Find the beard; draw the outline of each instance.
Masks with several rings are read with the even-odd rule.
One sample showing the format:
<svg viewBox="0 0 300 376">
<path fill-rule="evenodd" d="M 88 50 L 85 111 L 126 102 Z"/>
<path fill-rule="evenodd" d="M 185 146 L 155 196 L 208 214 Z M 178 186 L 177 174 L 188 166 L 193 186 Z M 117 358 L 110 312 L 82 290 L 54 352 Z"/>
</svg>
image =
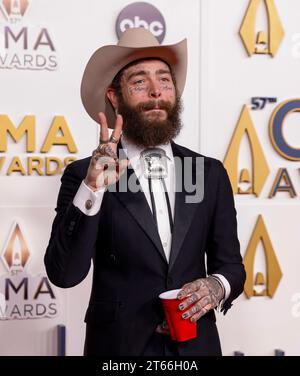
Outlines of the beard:
<svg viewBox="0 0 300 376">
<path fill-rule="evenodd" d="M 151 101 L 141 103 L 134 107 L 130 106 L 121 98 L 119 98 L 118 112 L 123 116 L 123 133 L 126 138 L 137 146 L 145 148 L 154 147 L 160 145 L 167 144 L 177 136 L 181 130 L 182 124 L 180 117 L 182 110 L 182 103 L 179 97 L 177 98 L 174 105 L 167 101 L 161 100 L 149 100 Z M 160 112 L 149 118 L 145 112 L 157 108 L 165 110 L 166 116 L 164 119 L 160 119 Z"/>
</svg>

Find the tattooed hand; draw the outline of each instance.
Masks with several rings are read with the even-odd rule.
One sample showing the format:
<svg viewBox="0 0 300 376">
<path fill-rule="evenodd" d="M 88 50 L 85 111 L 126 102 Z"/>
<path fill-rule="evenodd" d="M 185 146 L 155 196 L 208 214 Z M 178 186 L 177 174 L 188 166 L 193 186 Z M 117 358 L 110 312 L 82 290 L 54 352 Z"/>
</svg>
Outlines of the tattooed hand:
<svg viewBox="0 0 300 376">
<path fill-rule="evenodd" d="M 109 139 L 108 126 L 107 121 L 104 113 L 100 112 L 99 114 L 99 118 L 101 126 L 100 135 L 100 139 L 98 147 L 93 151 L 92 156 L 85 180 L 85 183 L 94 191 L 100 188 L 105 187 L 118 181 L 121 176 L 125 171 L 129 164 L 129 160 L 119 160 L 117 154 L 117 145 L 120 139 L 122 131 L 123 121 L 121 115 L 117 116 L 114 129 L 111 137 Z"/>
<path fill-rule="evenodd" d="M 187 311 L 183 313 L 182 317 L 185 319 L 189 319 L 194 322 L 196 321 L 210 310 L 215 308 L 224 297 L 225 291 L 223 285 L 215 278 L 209 275 L 209 277 L 196 280 L 190 283 L 185 284 L 182 288 L 177 297 L 179 299 L 183 301 L 179 305 L 179 309 L 183 311 L 190 307 Z"/>
</svg>

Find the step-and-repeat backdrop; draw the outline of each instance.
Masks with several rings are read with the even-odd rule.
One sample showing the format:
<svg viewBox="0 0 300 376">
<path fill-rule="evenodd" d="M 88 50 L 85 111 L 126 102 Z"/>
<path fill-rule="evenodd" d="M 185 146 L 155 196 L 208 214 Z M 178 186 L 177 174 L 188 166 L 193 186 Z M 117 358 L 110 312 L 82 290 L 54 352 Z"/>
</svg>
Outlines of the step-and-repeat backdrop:
<svg viewBox="0 0 300 376">
<path fill-rule="evenodd" d="M 232 355 L 236 351 L 249 355 L 274 355 L 276 348 L 288 355 L 300 355 L 300 341 L 296 333 L 300 332 L 300 286 L 298 272 L 300 261 L 299 245 L 300 143 L 299 113 L 300 109 L 300 29 L 299 25 L 300 5 L 299 0 L 193 0 L 188 2 L 167 0 L 136 2 L 117 0 L 107 3 L 96 0 L 77 1 L 67 0 L 0 0 L 0 278 L 0 355 L 57 355 L 57 325 L 67 326 L 67 355 L 82 355 L 85 326 L 83 320 L 89 297 L 92 271 L 80 285 L 68 290 L 59 289 L 48 281 L 43 264 L 43 258 L 49 238 L 61 175 L 66 165 L 77 159 L 88 156 L 97 144 L 98 126 L 86 114 L 80 101 L 80 84 L 84 68 L 91 54 L 102 45 L 116 44 L 121 32 L 130 27 L 146 27 L 164 44 L 172 44 L 186 37 L 188 41 L 188 75 L 184 96 L 183 129 L 176 142 L 223 161 L 231 180 L 238 214 L 239 235 L 247 276 L 244 293 L 225 317 L 218 315 L 218 323 L 224 355 Z"/>
</svg>

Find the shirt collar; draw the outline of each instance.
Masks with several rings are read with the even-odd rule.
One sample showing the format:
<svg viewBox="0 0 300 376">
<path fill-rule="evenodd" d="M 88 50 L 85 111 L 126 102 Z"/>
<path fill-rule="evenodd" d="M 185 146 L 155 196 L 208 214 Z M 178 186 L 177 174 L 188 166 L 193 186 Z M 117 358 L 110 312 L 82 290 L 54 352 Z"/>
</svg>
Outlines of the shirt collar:
<svg viewBox="0 0 300 376">
<path fill-rule="evenodd" d="M 129 160 L 135 160 L 139 159 L 140 156 L 142 151 L 146 149 L 145 148 L 137 146 L 129 140 L 123 135 L 121 137 L 121 143 L 123 148 L 126 152 L 127 156 Z M 169 161 L 173 162 L 173 155 L 172 148 L 170 142 L 168 144 L 160 145 L 155 146 L 162 149 L 165 151 L 167 157 L 168 157 Z"/>
</svg>

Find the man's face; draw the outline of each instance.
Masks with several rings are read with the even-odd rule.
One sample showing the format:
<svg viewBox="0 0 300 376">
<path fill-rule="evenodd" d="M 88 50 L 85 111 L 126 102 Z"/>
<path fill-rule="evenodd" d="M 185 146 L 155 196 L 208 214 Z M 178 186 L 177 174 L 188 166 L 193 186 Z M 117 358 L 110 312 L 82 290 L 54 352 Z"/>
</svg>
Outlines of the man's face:
<svg viewBox="0 0 300 376">
<path fill-rule="evenodd" d="M 117 96 L 117 107 L 118 111 L 123 117 L 123 134 L 130 140 L 137 145 L 146 148 L 168 143 L 179 134 L 181 126 L 180 116 L 181 108 L 181 103 L 176 94 L 176 90 L 170 70 L 167 64 L 159 60 L 152 59 L 140 61 L 135 64 L 131 65 L 122 72 L 120 84 L 121 91 Z"/>
<path fill-rule="evenodd" d="M 145 60 L 129 67 L 123 72 L 121 83 L 122 94 L 124 102 L 130 107 L 135 108 L 141 104 L 145 104 L 145 108 L 142 108 L 142 117 L 146 120 L 165 120 L 167 117 L 167 111 L 160 104 L 161 101 L 168 102 L 171 108 L 175 105 L 176 96 L 176 92 L 170 70 L 165 62 L 158 60 Z"/>
</svg>

